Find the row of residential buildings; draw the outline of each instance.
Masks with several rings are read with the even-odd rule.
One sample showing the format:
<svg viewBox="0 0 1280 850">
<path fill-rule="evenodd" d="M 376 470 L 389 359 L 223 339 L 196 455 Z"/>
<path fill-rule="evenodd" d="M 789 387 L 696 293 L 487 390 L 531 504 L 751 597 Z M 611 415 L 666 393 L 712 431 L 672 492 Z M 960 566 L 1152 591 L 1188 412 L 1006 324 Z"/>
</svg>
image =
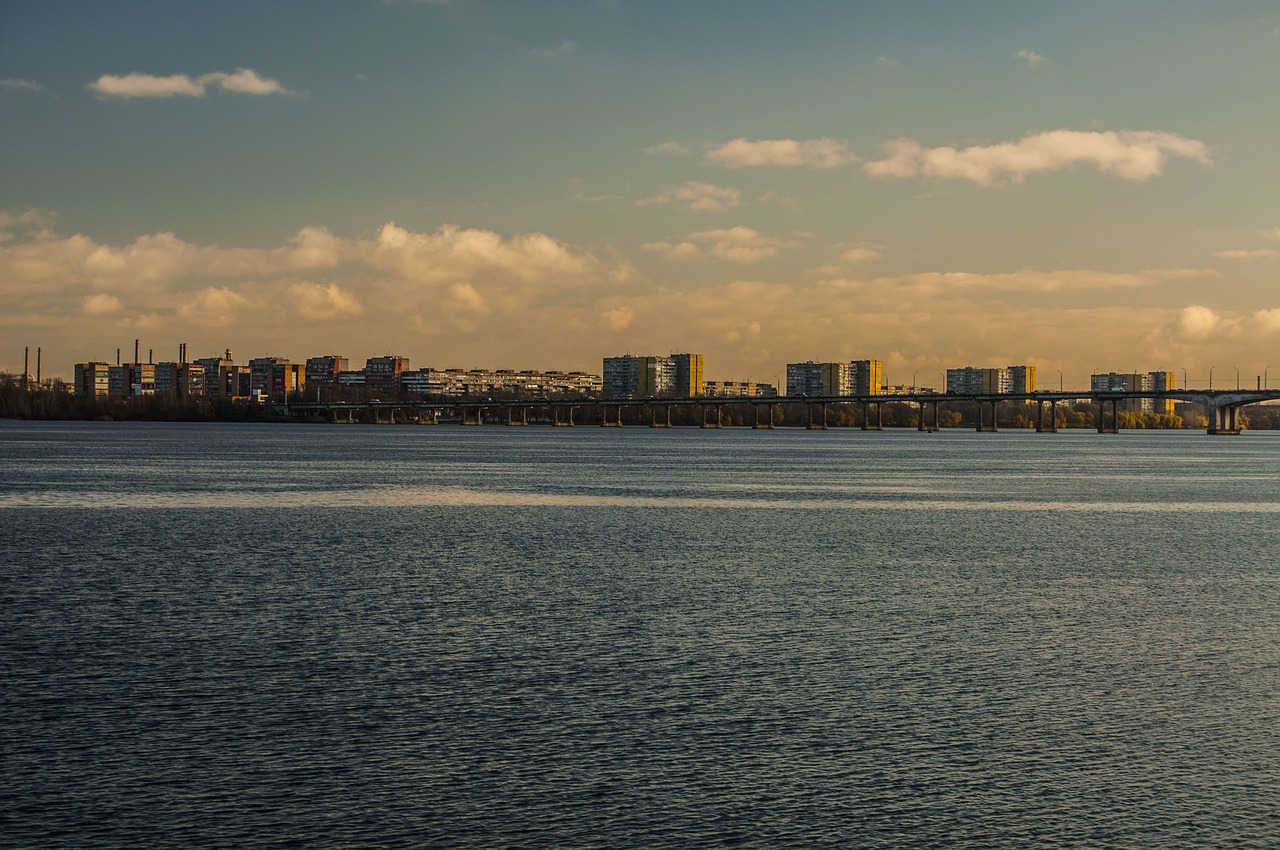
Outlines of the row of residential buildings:
<svg viewBox="0 0 1280 850">
<path fill-rule="evenodd" d="M 951 394 L 1025 394 L 1037 391 L 1036 366 L 1013 365 L 1005 367 L 967 367 L 946 370 L 946 393 Z M 1090 393 L 1121 392 L 1158 392 L 1176 389 L 1175 376 L 1170 370 L 1127 373 L 1112 372 L 1092 374 L 1090 380 Z M 1120 400 L 1120 409 L 1130 412 L 1172 414 L 1175 403 L 1173 399 L 1136 398 Z"/>
<path fill-rule="evenodd" d="M 185 343 L 180 347 L 177 361 L 140 363 L 140 350 L 135 342 L 135 363 L 116 363 L 94 362 L 75 364 L 75 394 L 92 397 L 120 397 L 164 395 L 264 401 L 315 389 L 319 398 L 326 387 L 358 388 L 392 397 L 405 394 L 437 398 L 515 397 L 602 397 L 607 398 L 778 397 L 777 387 L 750 381 L 707 381 L 702 354 L 638 355 L 628 354 L 604 358 L 602 374 L 557 371 L 411 368 L 409 359 L 395 354 L 368 358 L 361 369 L 351 369 L 348 358 L 338 355 L 318 355 L 298 364 L 277 356 L 257 357 L 242 365 L 235 362 L 229 349 L 223 355 L 188 360 Z M 786 363 L 785 395 L 817 397 L 868 396 L 920 391 L 918 387 L 892 386 L 885 383 L 882 360 Z M 946 370 L 946 394 L 1021 394 L 1037 391 L 1035 366 L 1015 365 L 1003 367 L 964 367 Z M 1091 375 L 1091 392 L 1173 390 L 1173 372 L 1111 373 Z M 1131 399 L 1123 401 L 1124 409 L 1143 412 L 1172 412 L 1172 400 Z"/>
<path fill-rule="evenodd" d="M 75 394 L 90 397 L 128 397 L 161 395 L 266 401 L 313 389 L 319 394 L 327 387 L 361 388 L 391 397 L 404 393 L 448 397 L 488 396 L 497 394 L 531 396 L 575 396 L 600 395 L 601 377 L 581 372 L 411 368 L 409 359 L 395 354 L 368 358 L 362 369 L 351 369 L 348 358 L 337 355 L 320 355 L 299 363 L 275 356 L 252 358 L 247 365 L 236 364 L 229 349 L 224 355 L 186 360 L 183 346 L 178 361 L 118 363 L 94 362 L 75 364 Z"/>
</svg>

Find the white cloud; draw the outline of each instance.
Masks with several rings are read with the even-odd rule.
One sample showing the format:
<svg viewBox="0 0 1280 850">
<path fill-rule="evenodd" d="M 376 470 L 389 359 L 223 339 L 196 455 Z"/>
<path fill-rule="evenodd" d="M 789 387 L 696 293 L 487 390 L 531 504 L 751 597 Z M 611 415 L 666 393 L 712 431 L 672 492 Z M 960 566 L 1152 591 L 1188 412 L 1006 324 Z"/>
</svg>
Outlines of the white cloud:
<svg viewBox="0 0 1280 850">
<path fill-rule="evenodd" d="M 104 293 L 100 293 L 86 297 L 82 308 L 85 313 L 91 315 L 102 315 L 120 311 L 123 307 L 122 302 L 117 297 Z"/>
<path fill-rule="evenodd" d="M 215 73 L 206 75 L 200 78 L 200 82 L 205 85 L 213 84 L 226 91 L 261 96 L 288 93 L 284 86 L 278 81 L 262 77 L 253 70 L 246 68 L 238 68 L 233 74 Z"/>
<path fill-rule="evenodd" d="M 141 98 L 204 97 L 211 86 L 229 92 L 261 96 L 290 93 L 279 81 L 260 76 L 255 70 L 247 68 L 238 68 L 233 73 L 217 72 L 203 75 L 197 78 L 184 74 L 158 76 L 136 72 L 121 76 L 104 75 L 86 86 L 101 97 L 122 99 Z"/>
<path fill-rule="evenodd" d="M 811 140 L 777 139 L 773 140 L 750 140 L 742 138 L 732 140 L 709 151 L 705 157 L 710 161 L 727 168 L 761 167 L 766 166 L 789 167 L 802 167 L 816 169 L 830 169 L 858 161 L 858 157 L 849 149 L 846 143 L 832 138 L 825 137 Z"/>
<path fill-rule="evenodd" d="M 633 323 L 635 316 L 634 310 L 629 307 L 623 306 L 606 310 L 602 315 L 605 327 L 616 333 L 627 330 Z"/>
<path fill-rule="evenodd" d="M 878 67 L 891 68 L 896 68 L 900 66 L 900 61 L 886 56 L 881 55 L 876 58 L 875 63 Z"/>
<path fill-rule="evenodd" d="M 340 318 L 363 315 L 365 309 L 350 292 L 333 283 L 325 285 L 305 282 L 296 282 L 289 287 L 291 302 L 304 319 L 316 321 L 323 321 Z"/>
<path fill-rule="evenodd" d="M 686 145 L 673 141 L 669 141 L 650 146 L 644 148 L 644 153 L 651 155 L 664 155 L 687 156 L 690 152 Z"/>
<path fill-rule="evenodd" d="M 228 326 L 239 315 L 248 311 L 251 306 L 250 300 L 227 286 L 205 288 L 185 298 L 176 310 L 176 316 L 195 325 Z"/>
<path fill-rule="evenodd" d="M 1195 277 L 1217 277 L 1213 271 L 1182 269 L 1167 269 L 1130 273 L 1121 273 L 1092 270 L 1061 270 L 1053 271 L 1023 270 L 999 273 L 945 272 L 928 272 L 867 280 L 834 279 L 823 282 L 844 291 L 873 291 L 899 299 L 963 298 L 1000 293 L 1045 293 L 1090 290 L 1109 290 L 1151 287 L 1166 281 Z"/>
<path fill-rule="evenodd" d="M 1266 239 L 1280 241 L 1280 228 L 1261 230 L 1259 235 Z"/>
<path fill-rule="evenodd" d="M 574 200 L 586 203 L 612 203 L 624 200 L 625 196 L 621 194 L 612 193 L 608 193 L 597 195 L 589 195 L 583 192 L 577 192 L 572 196 Z"/>
<path fill-rule="evenodd" d="M 1222 333 L 1234 331 L 1235 322 L 1220 315 L 1211 308 L 1201 305 L 1190 305 L 1179 310 L 1176 321 L 1176 329 L 1182 337 L 1192 340 L 1205 340 Z"/>
<path fill-rule="evenodd" d="M 0 79 L 0 89 L 35 92 L 43 92 L 45 89 L 44 85 L 36 81 L 21 79 L 14 79 Z"/>
<path fill-rule="evenodd" d="M 527 51 L 530 55 L 545 58 L 554 58 L 574 52 L 577 46 L 573 41 L 565 40 L 558 45 L 552 48 L 534 48 Z"/>
<path fill-rule="evenodd" d="M 201 97 L 205 96 L 205 87 L 186 75 L 157 76 L 138 73 L 133 73 L 121 76 L 104 75 L 87 87 L 104 97 L 131 98 L 137 97 L 162 98 L 178 96 Z"/>
<path fill-rule="evenodd" d="M 1021 49 L 1016 52 L 1015 57 L 1025 60 L 1027 64 L 1034 67 L 1046 63 L 1047 59 L 1042 55 L 1028 49 Z"/>
<path fill-rule="evenodd" d="M 1231 260 L 1263 260 L 1270 259 L 1280 256 L 1280 250 L 1262 248 L 1249 250 L 1239 249 L 1222 250 L 1214 252 L 1214 256 L 1219 258 Z"/>
<path fill-rule="evenodd" d="M 30 239 L 50 238 L 53 234 L 51 229 L 56 216 L 48 211 L 32 208 L 19 213 L 12 213 L 0 209 L 0 244 L 19 237 Z"/>
<path fill-rule="evenodd" d="M 645 250 L 661 254 L 669 259 L 682 261 L 700 259 L 712 259 L 742 265 L 754 264 L 780 255 L 783 251 L 800 247 L 802 243 L 797 239 L 781 239 L 764 235 L 749 227 L 737 226 L 732 228 L 714 229 L 691 233 L 680 243 L 660 242 L 647 243 L 643 245 Z"/>
<path fill-rule="evenodd" d="M 637 205 L 666 204 L 676 202 L 687 204 L 690 210 L 708 212 L 725 212 L 741 204 L 741 192 L 735 189 L 697 181 L 689 181 L 679 186 L 665 190 L 652 197 L 636 201 Z"/>
<path fill-rule="evenodd" d="M 841 263 L 852 265 L 863 263 L 879 258 L 882 254 L 881 246 L 862 244 L 850 246 L 837 246 L 843 248 L 839 258 Z"/>
<path fill-rule="evenodd" d="M 1029 134 L 1018 141 L 959 149 L 948 147 L 925 148 L 913 139 L 905 138 L 884 143 L 887 158 L 865 163 L 862 170 L 876 177 L 922 177 L 936 179 L 966 179 L 983 186 L 994 186 L 1005 180 L 1020 182 L 1029 173 L 1061 170 L 1077 164 L 1087 164 L 1124 179 L 1142 181 L 1161 174 L 1169 157 L 1188 158 L 1206 166 L 1211 165 L 1207 146 L 1202 142 L 1166 132 L 1146 131 L 1118 131 L 1096 132 L 1056 130 Z"/>
<path fill-rule="evenodd" d="M 552 277 L 566 284 L 598 272 L 601 265 L 591 256 L 576 252 L 545 234 L 536 233 L 505 238 L 492 231 L 445 226 L 433 233 L 412 232 L 390 222 L 383 226 L 365 260 L 382 270 L 396 273 L 406 280 L 430 283 L 500 276 L 510 281 L 540 282 Z"/>
<path fill-rule="evenodd" d="M 1280 333 L 1280 308 L 1273 308 L 1256 311 L 1251 317 L 1254 324 L 1259 331 L 1263 333 L 1270 334 Z"/>
</svg>

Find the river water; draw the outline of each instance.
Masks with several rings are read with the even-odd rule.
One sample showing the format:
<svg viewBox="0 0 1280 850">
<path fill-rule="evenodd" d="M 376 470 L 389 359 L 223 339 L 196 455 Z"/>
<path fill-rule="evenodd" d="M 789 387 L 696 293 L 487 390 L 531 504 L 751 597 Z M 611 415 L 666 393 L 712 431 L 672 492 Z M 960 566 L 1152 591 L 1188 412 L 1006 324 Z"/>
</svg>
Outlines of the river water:
<svg viewBox="0 0 1280 850">
<path fill-rule="evenodd" d="M 645 429 L 0 422 L 0 845 L 7 847 L 882 847 L 1263 848 L 1280 844 L 1280 433 L 1066 433 Z"/>
</svg>

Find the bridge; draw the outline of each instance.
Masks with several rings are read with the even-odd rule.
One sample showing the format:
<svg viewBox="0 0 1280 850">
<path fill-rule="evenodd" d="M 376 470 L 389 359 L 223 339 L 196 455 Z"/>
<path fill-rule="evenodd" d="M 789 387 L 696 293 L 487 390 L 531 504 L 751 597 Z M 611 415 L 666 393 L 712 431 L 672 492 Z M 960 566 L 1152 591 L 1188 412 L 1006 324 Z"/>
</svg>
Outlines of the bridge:
<svg viewBox="0 0 1280 850">
<path fill-rule="evenodd" d="M 1208 419 L 1208 435 L 1240 434 L 1238 411 L 1247 405 L 1280 400 L 1280 390 L 1262 390 L 1054 391 L 994 394 L 948 394 L 929 392 L 877 395 L 607 399 L 585 398 L 493 399 L 339 402 L 297 402 L 275 405 L 278 413 L 294 417 L 319 416 L 338 422 L 354 422 L 358 413 L 371 412 L 377 422 L 385 415 L 393 423 L 399 413 L 416 422 L 434 424 L 449 420 L 464 425 L 483 425 L 486 421 L 509 425 L 543 424 L 572 427 L 575 411 L 592 410 L 602 427 L 620 427 L 625 423 L 659 428 L 671 426 L 671 409 L 693 409 L 703 428 L 722 428 L 724 408 L 750 406 L 754 413 L 754 429 L 773 429 L 775 411 L 779 405 L 805 405 L 808 429 L 826 430 L 828 409 L 834 406 L 861 406 L 863 430 L 883 430 L 883 407 L 887 404 L 909 404 L 917 406 L 917 431 L 939 431 L 942 406 L 959 402 L 978 405 L 977 431 L 996 432 L 998 407 L 1006 402 L 1035 406 L 1035 430 L 1044 434 L 1058 431 L 1057 405 L 1088 401 L 1095 405 L 1097 433 L 1119 433 L 1121 403 L 1148 399 L 1159 402 L 1170 399 L 1203 405 Z"/>
</svg>

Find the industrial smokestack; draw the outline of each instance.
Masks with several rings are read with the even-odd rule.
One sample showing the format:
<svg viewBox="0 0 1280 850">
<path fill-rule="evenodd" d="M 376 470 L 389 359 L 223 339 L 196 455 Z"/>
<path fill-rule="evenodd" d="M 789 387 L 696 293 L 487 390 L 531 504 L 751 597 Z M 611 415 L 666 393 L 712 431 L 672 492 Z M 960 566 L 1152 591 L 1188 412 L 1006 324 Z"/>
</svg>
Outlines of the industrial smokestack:
<svg viewBox="0 0 1280 850">
<path fill-rule="evenodd" d="M 133 360 L 133 364 L 136 365 L 140 362 L 140 340 L 135 338 L 135 355 Z"/>
<path fill-rule="evenodd" d="M 154 349 L 149 349 L 148 365 L 154 362 L 153 358 L 154 356 Z"/>
<path fill-rule="evenodd" d="M 24 360 L 23 383 L 23 390 L 26 391 L 29 387 L 29 376 L 30 372 L 29 365 L 29 346 L 24 347 Z"/>
<path fill-rule="evenodd" d="M 39 346 L 37 349 L 37 369 L 36 373 L 37 381 L 37 389 L 42 385 L 42 350 Z"/>
<path fill-rule="evenodd" d="M 121 350 L 118 346 L 117 351 L 117 356 L 116 365 L 119 366 L 121 365 Z"/>
</svg>

